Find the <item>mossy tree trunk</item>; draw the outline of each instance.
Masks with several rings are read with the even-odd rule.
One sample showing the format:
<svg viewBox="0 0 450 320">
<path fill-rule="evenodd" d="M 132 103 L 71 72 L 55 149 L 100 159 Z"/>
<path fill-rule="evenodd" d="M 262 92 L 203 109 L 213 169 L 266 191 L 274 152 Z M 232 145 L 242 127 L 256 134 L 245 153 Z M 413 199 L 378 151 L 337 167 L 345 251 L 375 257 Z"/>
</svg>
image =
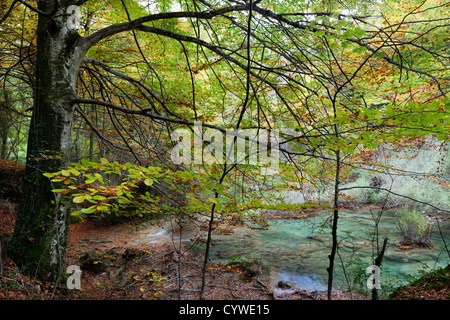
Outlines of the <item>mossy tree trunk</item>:
<svg viewBox="0 0 450 320">
<path fill-rule="evenodd" d="M 57 8 L 58 2 L 48 1 L 38 1 L 38 9 L 47 14 L 39 14 L 37 32 L 36 92 L 28 140 L 27 164 L 23 182 L 23 190 L 22 201 L 17 215 L 15 229 L 9 244 L 9 253 L 12 259 L 29 274 L 36 275 L 42 278 L 55 278 L 61 271 L 64 266 L 64 262 L 67 234 L 67 209 L 56 195 L 51 190 L 58 187 L 42 174 L 42 173 L 59 171 L 64 166 L 70 155 L 74 105 L 70 102 L 75 96 L 75 87 L 80 63 L 84 53 L 77 45 L 80 37 L 76 31 L 67 27 L 65 11 L 72 1 L 61 1 Z"/>
</svg>

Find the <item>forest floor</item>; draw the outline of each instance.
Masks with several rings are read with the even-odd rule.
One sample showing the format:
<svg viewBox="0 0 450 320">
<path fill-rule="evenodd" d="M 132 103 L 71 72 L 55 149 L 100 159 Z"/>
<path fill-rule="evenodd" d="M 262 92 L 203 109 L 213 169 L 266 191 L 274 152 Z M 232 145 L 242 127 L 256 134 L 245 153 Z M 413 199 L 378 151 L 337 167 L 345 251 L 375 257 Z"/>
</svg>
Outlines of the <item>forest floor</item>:
<svg viewBox="0 0 450 320">
<path fill-rule="evenodd" d="M 21 274 L 19 270 L 7 256 L 3 245 L 2 262 L 3 274 L 0 278 L 0 299 L 52 299 L 63 300 L 72 299 L 121 300 L 171 300 L 178 299 L 195 300 L 199 297 L 203 256 L 183 246 L 180 253 L 179 247 L 170 243 L 157 243 L 141 245 L 130 244 L 138 235 L 139 227 L 129 222 L 104 226 L 94 224 L 90 218 L 71 225 L 69 233 L 69 243 L 67 251 L 67 265 L 80 265 L 83 271 L 80 290 L 68 290 L 64 278 L 58 284 L 46 282 Z M 257 263 L 233 262 L 235 263 L 208 263 L 204 298 L 208 300 L 285 300 L 289 299 L 314 300 L 327 300 L 326 292 L 313 292 L 301 290 L 289 290 L 289 294 L 282 295 L 278 289 L 276 293 L 270 287 L 270 275 L 266 274 L 263 267 Z M 6 243 L 14 225 L 13 214 L 1 210 L 0 217 L 2 244 Z M 335 290 L 334 300 L 349 300 L 351 295 Z"/>
<path fill-rule="evenodd" d="M 0 299 L 20 300 L 37 299 L 73 300 L 82 299 L 107 300 L 155 300 L 198 299 L 200 294 L 203 256 L 185 246 L 180 247 L 169 242 L 136 245 L 135 241 L 140 232 L 148 226 L 149 222 L 137 223 L 130 220 L 117 224 L 101 225 L 88 218 L 70 225 L 67 252 L 67 265 L 81 265 L 82 274 L 80 290 L 67 290 L 66 279 L 61 279 L 58 283 L 46 282 L 22 274 L 19 269 L 6 255 L 6 245 L 13 231 L 15 214 L 20 196 L 15 190 L 19 190 L 20 173 L 23 168 L 11 162 L 0 161 L 0 233 L 1 255 L 0 282 Z M 209 263 L 206 275 L 206 285 L 203 298 L 210 300 L 323 300 L 327 299 L 326 292 L 309 291 L 292 289 L 289 294 L 281 294 L 282 290 L 274 290 L 270 286 L 270 275 L 258 262 L 236 262 L 232 263 Z M 450 291 L 448 283 L 449 273 L 443 276 L 426 279 L 420 283 L 421 288 L 406 287 L 398 291 L 396 299 L 417 299 L 444 300 L 449 298 Z M 368 299 L 361 295 L 345 293 L 335 289 L 333 300 Z M 444 288 L 436 283 L 445 283 Z"/>
</svg>

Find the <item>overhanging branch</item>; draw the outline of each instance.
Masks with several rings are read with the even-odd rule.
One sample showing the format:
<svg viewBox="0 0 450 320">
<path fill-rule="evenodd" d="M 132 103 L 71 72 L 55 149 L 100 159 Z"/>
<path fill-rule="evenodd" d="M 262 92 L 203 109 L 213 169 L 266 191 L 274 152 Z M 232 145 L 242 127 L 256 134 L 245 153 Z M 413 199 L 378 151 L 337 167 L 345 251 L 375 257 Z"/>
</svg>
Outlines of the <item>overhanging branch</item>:
<svg viewBox="0 0 450 320">
<path fill-rule="evenodd" d="M 175 119 L 167 116 L 161 115 L 156 114 L 151 112 L 151 109 L 131 109 L 109 102 L 96 99 L 75 98 L 70 101 L 71 103 L 76 104 L 94 104 L 99 105 L 128 114 L 135 115 L 139 115 L 151 118 L 155 120 L 160 120 L 165 122 L 172 123 L 180 124 L 190 126 L 194 126 L 197 124 L 195 122 L 186 120 L 179 119 Z M 319 158 L 323 160 L 331 160 L 333 159 L 322 156 L 313 154 L 295 152 L 281 147 L 279 144 L 277 148 L 281 153 L 297 156 L 304 156 L 308 157 Z M 270 146 L 264 143 L 261 143 L 258 139 L 254 139 L 247 136 L 243 136 L 236 132 L 232 134 L 238 138 L 245 139 L 258 145 L 261 144 L 267 146 L 268 150 L 272 149 Z M 230 134 L 229 130 L 213 125 L 205 123 L 202 123 L 202 127 L 214 129 L 219 131 L 225 134 Z"/>
<path fill-rule="evenodd" d="M 200 11 L 202 12 L 190 11 L 167 12 L 149 15 L 127 22 L 115 24 L 104 28 L 83 39 L 83 46 L 87 49 L 104 39 L 108 37 L 122 32 L 134 30 L 141 26 L 145 23 L 158 20 L 181 18 L 186 18 L 209 19 L 228 13 L 241 11 L 245 11 L 249 9 L 249 5 L 236 5 L 214 10 Z"/>
</svg>

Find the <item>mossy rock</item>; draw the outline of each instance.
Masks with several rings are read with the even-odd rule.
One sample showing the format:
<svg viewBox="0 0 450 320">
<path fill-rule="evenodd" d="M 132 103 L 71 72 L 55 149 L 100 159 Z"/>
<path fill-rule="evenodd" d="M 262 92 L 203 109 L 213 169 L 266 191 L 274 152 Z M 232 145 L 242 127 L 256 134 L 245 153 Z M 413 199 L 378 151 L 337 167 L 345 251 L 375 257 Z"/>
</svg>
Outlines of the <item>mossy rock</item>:
<svg viewBox="0 0 450 320">
<path fill-rule="evenodd" d="M 81 271 L 89 271 L 95 273 L 99 273 L 106 272 L 111 263 L 117 259 L 120 255 L 119 248 L 112 248 L 101 254 L 95 249 L 87 252 L 79 259 Z"/>
<path fill-rule="evenodd" d="M 107 271 L 106 270 L 106 266 L 98 252 L 96 250 L 92 250 L 92 251 L 87 252 L 79 259 L 80 267 L 82 271 L 87 271 L 95 273 L 99 273 Z"/>
</svg>

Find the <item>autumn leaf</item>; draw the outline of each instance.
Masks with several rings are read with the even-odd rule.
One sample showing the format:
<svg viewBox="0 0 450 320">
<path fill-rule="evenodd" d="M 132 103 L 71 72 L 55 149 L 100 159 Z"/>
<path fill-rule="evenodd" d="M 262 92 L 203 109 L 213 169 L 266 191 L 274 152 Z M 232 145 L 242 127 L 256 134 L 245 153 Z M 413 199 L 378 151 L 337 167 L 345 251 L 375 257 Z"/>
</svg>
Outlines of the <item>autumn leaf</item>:
<svg viewBox="0 0 450 320">
<path fill-rule="evenodd" d="M 62 170 L 61 173 L 64 177 L 69 177 L 70 176 L 70 172 L 67 170 Z"/>
<path fill-rule="evenodd" d="M 208 198 L 210 202 L 215 203 L 213 204 L 218 204 L 218 200 L 215 198 Z"/>
<path fill-rule="evenodd" d="M 50 191 L 57 193 L 61 193 L 65 195 L 66 195 L 71 192 L 71 189 L 54 189 Z"/>
<path fill-rule="evenodd" d="M 84 202 L 86 197 L 84 196 L 86 195 L 82 195 L 80 196 L 74 197 L 73 200 L 74 203 L 80 203 Z"/>
<path fill-rule="evenodd" d="M 54 177 L 56 175 L 53 173 L 44 173 L 43 176 L 50 178 Z"/>
</svg>

